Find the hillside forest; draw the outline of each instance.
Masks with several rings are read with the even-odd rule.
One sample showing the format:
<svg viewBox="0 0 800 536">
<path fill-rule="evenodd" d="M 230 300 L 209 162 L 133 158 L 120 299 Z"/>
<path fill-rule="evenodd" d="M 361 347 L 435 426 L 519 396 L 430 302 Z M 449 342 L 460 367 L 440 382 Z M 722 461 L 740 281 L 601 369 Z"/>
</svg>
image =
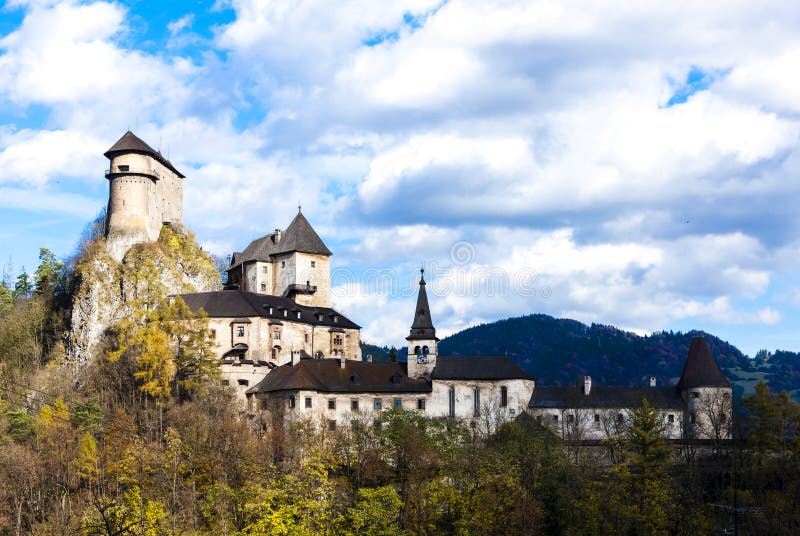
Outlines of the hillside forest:
<svg viewBox="0 0 800 536">
<path fill-rule="evenodd" d="M 664 439 L 663 421 L 645 401 L 631 415 L 619 437 L 587 447 L 558 439 L 553 432 L 523 417 L 495 428 L 476 422 L 427 418 L 418 412 L 389 409 L 375 416 L 359 415 L 333 432 L 310 421 L 273 429 L 240 413 L 231 393 L 218 380 L 205 317 L 193 314 L 179 299 L 170 299 L 158 285 L 159 272 L 143 251 L 136 276 L 148 291 L 137 294 L 132 313 L 108 329 L 96 357 L 80 366 L 65 360 L 71 298 L 87 252 L 102 246 L 102 236 L 89 237 L 74 259 L 62 261 L 43 248 L 36 272 L 0 283 L 0 534 L 168 535 L 219 534 L 227 535 L 596 534 L 706 534 L 737 530 L 741 534 L 797 534 L 800 530 L 800 406 L 785 392 L 775 393 L 762 381 L 738 403 L 734 440 L 701 445 L 675 445 Z M 159 248 L 193 238 L 171 236 Z"/>
</svg>

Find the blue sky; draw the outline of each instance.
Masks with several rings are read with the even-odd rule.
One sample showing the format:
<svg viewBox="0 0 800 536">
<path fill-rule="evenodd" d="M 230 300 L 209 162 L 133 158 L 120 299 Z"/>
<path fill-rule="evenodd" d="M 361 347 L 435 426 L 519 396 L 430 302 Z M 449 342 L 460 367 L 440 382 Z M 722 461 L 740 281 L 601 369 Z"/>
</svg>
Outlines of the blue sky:
<svg viewBox="0 0 800 536">
<path fill-rule="evenodd" d="M 22 268 L 35 270 L 39 246 L 69 256 L 83 227 L 105 205 L 104 151 L 129 128 L 166 154 L 185 175 L 185 220 L 205 249 L 223 255 L 290 221 L 298 204 L 334 252 L 335 305 L 364 326 L 365 340 L 401 345 L 413 311 L 414 274 L 422 262 L 428 267 L 434 319 L 443 335 L 483 321 L 536 312 L 613 325 L 643 333 L 664 329 L 705 329 L 752 353 L 762 347 L 800 350 L 800 218 L 796 209 L 800 187 L 800 13 L 792 2 L 697 2 L 687 6 L 661 2 L 631 6 L 585 1 L 470 2 L 421 0 L 391 2 L 226 0 L 184 2 L 12 0 L 0 10 L 0 261 L 12 276 Z"/>
</svg>

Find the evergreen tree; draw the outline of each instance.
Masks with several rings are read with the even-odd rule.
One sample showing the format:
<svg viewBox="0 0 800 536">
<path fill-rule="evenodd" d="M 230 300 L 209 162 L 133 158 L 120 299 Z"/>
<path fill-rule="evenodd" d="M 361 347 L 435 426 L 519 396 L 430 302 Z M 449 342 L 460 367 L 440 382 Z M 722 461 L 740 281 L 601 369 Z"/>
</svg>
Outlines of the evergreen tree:
<svg viewBox="0 0 800 536">
<path fill-rule="evenodd" d="M 21 272 L 17 278 L 15 285 L 14 291 L 13 295 L 15 299 L 25 298 L 29 297 L 32 289 L 33 288 L 28 275 L 24 267 L 23 267 Z"/>
<path fill-rule="evenodd" d="M 40 264 L 34 275 L 35 294 L 51 297 L 61 291 L 63 276 L 64 278 L 64 266 L 48 248 L 41 248 L 39 255 Z"/>
</svg>

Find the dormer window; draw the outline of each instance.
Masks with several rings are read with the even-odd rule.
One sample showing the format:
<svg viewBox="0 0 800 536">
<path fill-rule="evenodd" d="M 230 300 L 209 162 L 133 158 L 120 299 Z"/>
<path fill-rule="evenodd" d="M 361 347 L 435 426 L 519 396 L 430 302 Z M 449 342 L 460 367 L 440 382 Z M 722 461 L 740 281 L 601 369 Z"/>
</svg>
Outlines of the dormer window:
<svg viewBox="0 0 800 536">
<path fill-rule="evenodd" d="M 339 319 L 338 315 L 334 315 L 333 317 L 333 321 L 334 323 L 338 323 L 338 319 Z"/>
<path fill-rule="evenodd" d="M 322 315 L 321 313 L 317 315 L 317 320 L 320 322 L 324 321 L 323 320 L 323 313 Z"/>
<path fill-rule="evenodd" d="M 350 379 L 353 384 L 360 384 L 361 380 L 360 375 L 356 373 L 356 374 L 351 375 Z"/>
<path fill-rule="evenodd" d="M 395 385 L 399 385 L 401 382 L 401 378 L 400 374 L 395 373 L 391 378 L 391 383 Z"/>
<path fill-rule="evenodd" d="M 297 315 L 297 319 L 300 319 L 301 317 L 301 312 L 299 311 L 295 314 Z"/>
<path fill-rule="evenodd" d="M 288 317 L 288 310 L 284 310 L 283 313 L 284 313 L 283 315 L 284 317 Z"/>
<path fill-rule="evenodd" d="M 274 313 L 274 309 L 273 307 L 269 307 L 269 311 L 268 311 L 270 315 L 273 315 Z"/>
</svg>

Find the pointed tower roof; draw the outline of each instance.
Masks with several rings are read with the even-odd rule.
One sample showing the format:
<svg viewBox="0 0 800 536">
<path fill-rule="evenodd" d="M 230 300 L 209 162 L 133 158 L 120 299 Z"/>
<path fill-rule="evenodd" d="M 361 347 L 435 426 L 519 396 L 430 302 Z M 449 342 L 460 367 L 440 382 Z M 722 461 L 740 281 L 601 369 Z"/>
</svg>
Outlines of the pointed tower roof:
<svg viewBox="0 0 800 536">
<path fill-rule="evenodd" d="M 431 339 L 436 339 L 435 329 L 433 325 L 426 290 L 426 283 L 424 279 L 424 269 L 420 269 L 421 275 L 419 286 L 418 296 L 414 319 L 411 327 L 410 334 L 406 340 Z"/>
<path fill-rule="evenodd" d="M 692 339 L 683 371 L 680 379 L 678 383 L 679 388 L 699 387 L 703 386 L 714 387 L 731 387 L 731 384 L 722 372 L 716 362 L 705 339 L 701 337 L 696 337 Z"/>
<path fill-rule="evenodd" d="M 299 210 L 297 215 L 283 234 L 273 254 L 277 254 L 293 252 L 299 252 L 331 256 L 332 252 L 327 248 L 319 236 L 308 221 Z"/>
<path fill-rule="evenodd" d="M 114 144 L 104 154 L 107 158 L 111 159 L 115 156 L 126 153 L 135 153 L 144 154 L 153 157 L 180 177 L 185 178 L 160 152 L 154 149 L 141 139 L 129 130 Z"/>
</svg>

